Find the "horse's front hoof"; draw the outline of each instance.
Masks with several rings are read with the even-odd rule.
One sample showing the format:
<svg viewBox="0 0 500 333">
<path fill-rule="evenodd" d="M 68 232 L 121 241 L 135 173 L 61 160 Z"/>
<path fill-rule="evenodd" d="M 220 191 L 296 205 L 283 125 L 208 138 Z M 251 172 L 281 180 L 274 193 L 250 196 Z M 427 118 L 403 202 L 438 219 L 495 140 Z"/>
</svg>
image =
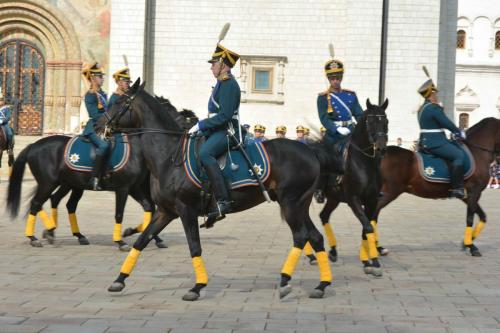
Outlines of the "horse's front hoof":
<svg viewBox="0 0 500 333">
<path fill-rule="evenodd" d="M 90 243 L 86 237 L 81 237 L 77 239 L 79 240 L 78 241 L 80 245 L 90 245 Z"/>
<path fill-rule="evenodd" d="M 187 301 L 195 301 L 199 299 L 200 298 L 200 294 L 196 292 L 189 290 L 182 298 L 182 300 Z"/>
<path fill-rule="evenodd" d="M 122 237 L 128 237 L 132 235 L 133 235 L 138 232 L 137 229 L 133 228 L 128 228 L 123 232 Z"/>
<path fill-rule="evenodd" d="M 117 243 L 119 250 L 123 252 L 127 252 L 131 250 L 131 247 L 126 243 L 122 241 L 118 241 L 115 243 Z"/>
<path fill-rule="evenodd" d="M 371 266 L 364 266 L 363 269 L 364 273 L 367 274 L 373 274 L 373 267 Z"/>
<path fill-rule="evenodd" d="M 44 236 L 44 237 L 48 242 L 50 244 L 54 244 L 55 242 L 55 234 L 54 230 L 47 230 Z"/>
<path fill-rule="evenodd" d="M 383 276 L 383 272 L 381 267 L 372 267 L 372 272 L 371 274 L 376 277 L 381 277 Z"/>
<path fill-rule="evenodd" d="M 292 286 L 288 284 L 279 288 L 279 293 L 280 299 L 284 298 L 286 296 L 291 293 L 292 289 Z"/>
<path fill-rule="evenodd" d="M 480 257 L 482 256 L 479 250 L 476 246 L 472 244 L 471 246 L 470 244 L 469 251 L 471 256 L 476 257 Z"/>
<path fill-rule="evenodd" d="M 385 256 L 389 254 L 389 250 L 386 248 L 379 246 L 381 247 L 377 247 L 378 252 L 381 256 Z"/>
<path fill-rule="evenodd" d="M 338 258 L 337 252 L 335 248 L 331 248 L 328 254 L 328 257 L 331 262 L 337 262 Z"/>
<path fill-rule="evenodd" d="M 165 243 L 166 242 L 160 241 L 162 242 L 157 242 L 155 243 L 158 248 L 163 248 L 161 249 L 165 248 L 169 248 L 168 247 Z"/>
<path fill-rule="evenodd" d="M 325 293 L 323 290 L 318 289 L 315 289 L 310 293 L 309 298 L 317 299 L 322 298 L 323 298 Z"/>
<path fill-rule="evenodd" d="M 123 290 L 125 286 L 125 284 L 120 282 L 113 282 L 108 288 L 108 292 L 119 292 Z"/>
<path fill-rule="evenodd" d="M 37 248 L 43 247 L 43 244 L 38 240 L 31 240 L 30 243 L 31 246 L 34 247 L 39 247 Z"/>
<path fill-rule="evenodd" d="M 316 259 L 315 255 L 311 254 L 306 256 L 309 258 L 309 264 L 315 266 L 313 265 L 317 265 L 317 257 Z"/>
</svg>

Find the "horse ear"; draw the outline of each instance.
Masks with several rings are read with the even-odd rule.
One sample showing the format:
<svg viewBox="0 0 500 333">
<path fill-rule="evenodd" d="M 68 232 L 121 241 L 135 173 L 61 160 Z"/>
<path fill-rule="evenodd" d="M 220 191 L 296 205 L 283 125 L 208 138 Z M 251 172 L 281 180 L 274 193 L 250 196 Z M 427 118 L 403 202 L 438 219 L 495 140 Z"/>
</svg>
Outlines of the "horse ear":
<svg viewBox="0 0 500 333">
<path fill-rule="evenodd" d="M 371 109 L 373 106 L 370 101 L 369 98 L 367 98 L 366 103 L 368 109 Z"/>
<path fill-rule="evenodd" d="M 130 88 L 131 91 L 135 92 L 138 87 L 140 84 L 140 78 L 137 78 L 136 80 Z"/>
<path fill-rule="evenodd" d="M 386 110 L 389 102 L 390 101 L 386 98 L 384 102 L 381 107 L 385 110 L 384 111 Z"/>
<path fill-rule="evenodd" d="M 146 84 L 146 83 L 144 80 L 140 86 L 139 85 L 138 92 L 143 90 Z"/>
</svg>

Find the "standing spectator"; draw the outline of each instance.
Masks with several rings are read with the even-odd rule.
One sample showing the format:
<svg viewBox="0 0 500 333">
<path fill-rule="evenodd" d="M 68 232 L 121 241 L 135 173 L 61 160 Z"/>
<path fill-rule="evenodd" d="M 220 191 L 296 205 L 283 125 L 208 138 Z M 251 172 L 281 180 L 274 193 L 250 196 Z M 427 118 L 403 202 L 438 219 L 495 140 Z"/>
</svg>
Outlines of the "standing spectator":
<svg viewBox="0 0 500 333">
<path fill-rule="evenodd" d="M 267 141 L 267 138 L 263 135 L 265 135 L 266 127 L 262 125 L 258 124 L 257 123 L 254 127 L 254 137 L 253 141 L 256 142 L 260 142 Z"/>
<path fill-rule="evenodd" d="M 498 170 L 500 169 L 498 164 L 496 160 L 490 164 L 489 174 L 490 172 L 490 178 L 486 188 L 499 188 L 499 181 L 497 177 L 498 177 Z M 495 185 L 492 184 L 495 183 Z"/>
<path fill-rule="evenodd" d="M 276 136 L 279 138 L 286 138 L 286 134 L 287 130 L 286 126 L 282 125 L 276 127 Z"/>
<path fill-rule="evenodd" d="M 402 147 L 402 139 L 403 138 L 399 137 L 397 139 L 397 145 L 398 147 Z"/>
<path fill-rule="evenodd" d="M 305 141 L 304 134 L 305 130 L 304 126 L 300 125 L 299 124 L 296 128 L 296 135 L 297 133 L 296 141 L 298 141 L 302 143 L 306 144 L 306 139 Z"/>
</svg>

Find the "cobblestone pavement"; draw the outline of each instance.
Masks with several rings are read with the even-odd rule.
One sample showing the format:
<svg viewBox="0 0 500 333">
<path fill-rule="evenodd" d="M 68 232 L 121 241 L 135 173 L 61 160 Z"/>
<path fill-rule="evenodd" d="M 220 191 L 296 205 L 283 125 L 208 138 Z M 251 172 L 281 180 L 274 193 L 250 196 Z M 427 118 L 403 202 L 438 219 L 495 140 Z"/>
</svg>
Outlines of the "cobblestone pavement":
<svg viewBox="0 0 500 333">
<path fill-rule="evenodd" d="M 457 200 L 427 200 L 404 195 L 383 211 L 380 221 L 381 240 L 392 252 L 382 259 L 384 276 L 378 279 L 364 275 L 357 258 L 361 227 L 345 204 L 335 212 L 332 218 L 339 242 L 339 262 L 332 264 L 335 282 L 323 300 L 308 299 L 308 294 L 318 282 L 319 271 L 304 258 L 300 261 L 292 280 L 294 291 L 283 300 L 279 300 L 276 288 L 279 272 L 292 243 L 288 226 L 281 221 L 277 204 L 265 204 L 246 212 L 232 215 L 209 230 L 201 230 L 203 253 L 210 280 L 203 299 L 193 303 L 181 301 L 181 296 L 195 283 L 190 258 L 181 224 L 176 220 L 161 235 L 169 245 L 168 249 L 158 249 L 152 244 L 144 251 L 123 292 L 111 295 L 105 290 L 115 278 L 126 255 L 115 247 L 111 238 L 114 220 L 114 199 L 111 193 L 86 193 L 78 208 L 81 231 L 90 239 L 91 245 L 81 247 L 71 235 L 64 205 L 60 206 L 56 245 L 44 244 L 44 248 L 31 248 L 24 237 L 24 216 L 13 220 L 0 211 L 0 332 L 80 333 L 155 332 L 376 332 L 500 332 L 500 190 L 487 189 L 481 201 L 490 221 L 476 244 L 483 253 L 481 259 L 468 256 L 459 248 L 465 225 L 465 206 Z M 127 206 L 124 227 L 136 225 L 142 218 L 141 207 L 131 200 Z M 29 195 L 34 182 L 28 175 L 23 188 L 23 196 Z M 4 203 L 7 184 L 3 175 L 0 187 L 0 202 Z M 318 227 L 320 206 L 313 203 L 311 214 Z M 41 222 L 37 221 L 37 236 L 41 233 Z"/>
</svg>

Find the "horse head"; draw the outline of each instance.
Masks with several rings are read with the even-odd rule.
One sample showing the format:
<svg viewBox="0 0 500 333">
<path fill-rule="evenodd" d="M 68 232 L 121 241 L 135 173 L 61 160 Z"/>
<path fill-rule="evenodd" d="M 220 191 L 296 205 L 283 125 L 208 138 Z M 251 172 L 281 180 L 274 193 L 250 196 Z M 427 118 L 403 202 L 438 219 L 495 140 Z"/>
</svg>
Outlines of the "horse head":
<svg viewBox="0 0 500 333">
<path fill-rule="evenodd" d="M 387 146 L 388 136 L 388 121 L 386 111 L 388 104 L 388 99 L 386 99 L 382 105 L 373 105 L 368 98 L 366 102 L 367 109 L 365 112 L 365 124 L 368 135 L 369 142 L 373 145 L 375 151 L 384 154 Z"/>
</svg>

